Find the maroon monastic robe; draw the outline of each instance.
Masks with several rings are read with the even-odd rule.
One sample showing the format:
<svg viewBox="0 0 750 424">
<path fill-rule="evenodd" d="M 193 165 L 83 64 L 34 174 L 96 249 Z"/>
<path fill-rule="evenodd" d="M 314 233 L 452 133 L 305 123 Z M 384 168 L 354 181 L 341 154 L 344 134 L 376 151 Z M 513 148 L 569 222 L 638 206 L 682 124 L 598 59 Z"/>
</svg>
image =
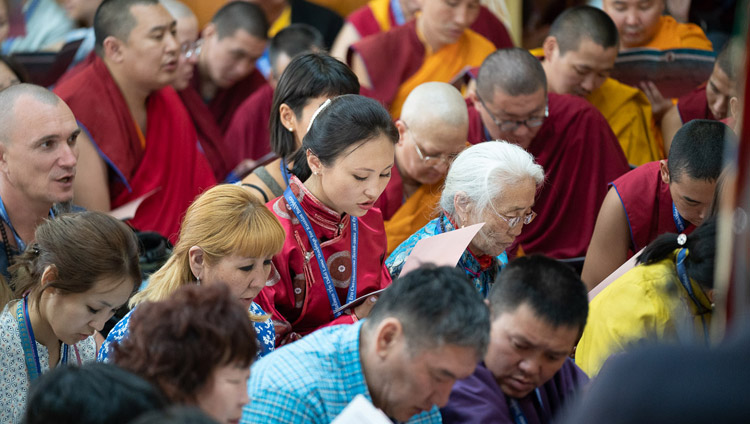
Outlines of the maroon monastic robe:
<svg viewBox="0 0 750 424">
<path fill-rule="evenodd" d="M 240 160 L 245 159 L 257 160 L 271 152 L 269 125 L 274 91 L 270 84 L 265 84 L 248 97 L 237 109 L 225 134 L 226 145 L 232 156 Z"/>
<path fill-rule="evenodd" d="M 542 253 L 558 259 L 584 257 L 591 238 L 599 209 L 607 191 L 607 184 L 628 171 L 629 166 L 616 137 L 600 112 L 585 100 L 574 96 L 549 93 L 549 115 L 528 148 L 545 171 L 545 182 L 537 196 L 533 209 L 539 214 L 531 224 L 525 226 L 509 251 L 515 252 L 519 244 L 525 253 Z M 468 140 L 474 144 L 488 139 L 478 111 L 471 105 L 469 109 L 470 126 Z"/>
<path fill-rule="evenodd" d="M 706 84 L 703 84 L 689 93 L 684 95 L 678 99 L 677 106 L 680 117 L 683 124 L 695 119 L 703 119 L 716 120 L 716 119 L 708 106 L 706 95 Z"/>
</svg>

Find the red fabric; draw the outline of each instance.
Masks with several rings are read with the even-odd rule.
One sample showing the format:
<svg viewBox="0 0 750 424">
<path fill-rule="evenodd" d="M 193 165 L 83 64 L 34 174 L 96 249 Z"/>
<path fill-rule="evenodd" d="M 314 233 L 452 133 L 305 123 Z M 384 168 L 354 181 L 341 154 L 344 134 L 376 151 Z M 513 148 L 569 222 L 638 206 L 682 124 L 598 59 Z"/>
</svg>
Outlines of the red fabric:
<svg viewBox="0 0 750 424">
<path fill-rule="evenodd" d="M 705 83 L 689 93 L 684 95 L 678 99 L 677 106 L 679 114 L 683 124 L 695 119 L 705 119 L 716 120 L 708 106 L 706 95 L 706 85 Z"/>
<path fill-rule="evenodd" d="M 208 107 L 203 101 L 199 93 L 193 87 L 188 87 L 178 93 L 189 113 L 195 127 L 200 145 L 213 171 L 216 181 L 223 181 L 237 164 L 235 159 L 226 145 L 222 132 Z"/>
<path fill-rule="evenodd" d="M 275 270 L 256 301 L 273 318 L 277 336 L 276 345 L 288 343 L 323 326 L 341 323 L 353 323 L 356 317 L 345 313 L 335 320 L 316 259 L 313 255 L 306 265 L 303 253 L 313 251 L 304 230 L 292 213 L 283 196 L 268 202 L 267 207 L 278 217 L 286 233 L 286 240 L 281 252 L 273 258 Z M 334 281 L 340 302 L 344 305 L 351 276 L 351 240 L 350 217 L 346 215 L 342 217 L 315 199 L 297 178 L 292 176 L 290 184 L 321 243 L 322 250 Z M 386 240 L 382 217 L 377 209 L 373 209 L 359 219 L 357 297 L 387 287 L 391 281 L 389 274 L 384 265 Z"/>
<path fill-rule="evenodd" d="M 381 210 L 384 221 L 390 220 L 403 204 L 404 200 L 403 183 L 397 166 L 392 167 L 391 177 L 385 189 L 375 203 L 375 207 Z"/>
<path fill-rule="evenodd" d="M 178 96 L 170 86 L 152 93 L 147 100 L 147 114 L 146 149 L 142 149 L 133 118 L 118 87 L 101 59 L 96 58 L 90 65 L 62 84 L 58 85 L 55 91 L 70 107 L 82 127 L 86 130 L 110 169 L 109 187 L 111 207 L 116 208 L 157 188 L 156 193 L 144 200 L 130 222 L 135 228 L 145 231 L 155 231 L 175 241 L 183 213 L 198 194 L 216 183 L 211 170 L 204 156 L 200 154 L 196 146 L 197 137 L 189 116 Z"/>
<path fill-rule="evenodd" d="M 644 164 L 617 179 L 611 184 L 617 192 L 627 216 L 631 237 L 631 249 L 629 256 L 639 251 L 654 240 L 659 235 L 670 232 L 674 233 L 678 231 L 672 215 L 672 200 L 668 184 L 663 183 L 660 174 L 660 166 L 659 161 Z M 696 227 L 690 223 L 684 232 L 689 235 Z"/>
<path fill-rule="evenodd" d="M 65 81 L 71 78 L 87 67 L 87 66 L 95 61 L 98 57 L 94 49 L 86 57 L 73 67 L 67 70 L 55 83 L 55 85 L 60 85 Z"/>
<path fill-rule="evenodd" d="M 247 158 L 256 160 L 271 152 L 269 125 L 274 91 L 270 84 L 266 84 L 257 90 L 237 108 L 225 135 L 227 147 L 237 162 Z"/>
<path fill-rule="evenodd" d="M 425 55 L 425 47 L 419 39 L 416 30 L 415 21 L 413 20 L 404 25 L 359 41 L 351 46 L 350 50 L 359 53 L 363 60 L 370 78 L 372 89 L 361 88 L 361 94 L 376 99 L 388 108 L 399 90 L 401 84 L 418 71 L 422 66 Z"/>
<path fill-rule="evenodd" d="M 528 150 L 544 168 L 546 177 L 533 209 L 539 214 L 531 224 L 525 226 L 509 251 L 516 252 L 519 242 L 526 254 L 541 253 L 560 259 L 584 256 L 592 235 L 598 211 L 607 191 L 607 184 L 629 170 L 629 166 L 617 140 L 604 117 L 585 100 L 574 96 L 549 93 L 549 116 L 530 145 Z M 469 109 L 470 127 L 468 140 L 474 144 L 486 140 L 480 115 L 472 105 Z"/>
<path fill-rule="evenodd" d="M 382 32 L 383 29 L 375 17 L 369 4 L 366 4 L 353 12 L 347 17 L 347 21 L 352 24 L 362 38 Z M 389 6 L 389 16 L 392 27 L 396 26 L 392 11 L 392 10 Z"/>
</svg>

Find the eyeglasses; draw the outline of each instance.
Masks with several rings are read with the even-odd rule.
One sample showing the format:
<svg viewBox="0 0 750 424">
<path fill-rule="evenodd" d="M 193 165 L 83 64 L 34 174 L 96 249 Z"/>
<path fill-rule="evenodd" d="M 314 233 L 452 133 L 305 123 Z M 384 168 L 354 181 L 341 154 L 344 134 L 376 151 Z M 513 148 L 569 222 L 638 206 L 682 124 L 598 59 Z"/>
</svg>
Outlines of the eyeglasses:
<svg viewBox="0 0 750 424">
<path fill-rule="evenodd" d="M 478 99 L 487 113 L 492 119 L 495 124 L 501 131 L 508 132 L 512 132 L 519 128 L 522 124 L 523 125 L 530 129 L 540 127 L 549 115 L 549 107 L 547 103 L 545 106 L 545 111 L 543 116 L 539 117 L 531 117 L 524 120 L 500 120 L 490 112 L 487 106 L 478 93 L 476 95 Z"/>
<path fill-rule="evenodd" d="M 497 216 L 498 216 L 505 221 L 510 229 L 515 228 L 521 221 L 525 225 L 530 224 L 534 220 L 537 215 L 537 213 L 532 210 L 531 212 L 523 216 L 507 217 L 496 210 L 495 206 L 490 202 L 490 205 Z"/>
<path fill-rule="evenodd" d="M 411 135 L 413 140 L 413 144 L 418 155 L 421 161 L 426 165 L 431 166 L 435 166 L 439 164 L 444 164 L 449 166 L 455 159 L 458 155 L 458 153 L 446 154 L 442 154 L 438 156 L 430 156 L 424 155 L 417 142 L 416 138 L 413 133 L 408 126 L 405 121 L 401 120 L 401 121 L 406 129 Z"/>
<path fill-rule="evenodd" d="M 202 39 L 192 42 L 187 42 L 183 43 L 180 47 L 180 54 L 187 59 L 189 59 L 194 56 L 197 57 L 200 55 L 202 43 Z"/>
</svg>

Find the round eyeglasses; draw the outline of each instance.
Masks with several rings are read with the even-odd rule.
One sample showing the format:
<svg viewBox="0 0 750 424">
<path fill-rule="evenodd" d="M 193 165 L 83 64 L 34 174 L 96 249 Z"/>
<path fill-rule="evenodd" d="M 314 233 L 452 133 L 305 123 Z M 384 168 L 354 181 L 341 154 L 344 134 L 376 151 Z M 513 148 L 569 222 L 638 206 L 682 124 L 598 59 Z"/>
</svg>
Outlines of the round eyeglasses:
<svg viewBox="0 0 750 424">
<path fill-rule="evenodd" d="M 435 156 L 424 155 L 422 151 L 417 142 L 416 138 L 405 121 L 401 120 L 402 123 L 406 129 L 411 135 L 414 147 L 420 159 L 425 165 L 430 166 L 435 166 L 439 164 L 444 164 L 448 166 L 455 160 L 459 153 L 442 154 Z"/>
<path fill-rule="evenodd" d="M 522 125 L 530 129 L 540 127 L 549 115 L 549 109 L 548 102 L 545 106 L 544 116 L 532 117 L 522 120 L 501 120 L 491 113 L 482 98 L 481 98 L 477 92 L 476 96 L 487 113 L 499 129 L 504 132 L 512 132 L 519 128 Z"/>
</svg>

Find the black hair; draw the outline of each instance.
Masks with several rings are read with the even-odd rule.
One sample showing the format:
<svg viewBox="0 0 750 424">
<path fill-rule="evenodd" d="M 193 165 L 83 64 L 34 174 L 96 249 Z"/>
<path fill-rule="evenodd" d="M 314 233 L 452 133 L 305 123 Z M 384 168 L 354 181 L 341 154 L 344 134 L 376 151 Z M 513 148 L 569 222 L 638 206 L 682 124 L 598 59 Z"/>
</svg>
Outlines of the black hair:
<svg viewBox="0 0 750 424">
<path fill-rule="evenodd" d="M 358 95 L 349 94 L 336 97 L 326 106 L 322 108 L 312 122 L 309 130 L 303 139 L 302 147 L 291 157 L 294 163 L 292 171 L 302 182 L 310 178 L 311 172 L 306 156 L 308 150 L 315 154 L 324 166 L 331 166 L 339 156 L 352 146 L 372 139 L 381 135 L 386 135 L 393 144 L 397 143 L 399 138 L 398 131 L 389 114 L 379 102 L 370 98 Z"/>
<path fill-rule="evenodd" d="M 569 266 L 557 260 L 541 255 L 531 255 L 517 258 L 506 266 L 498 276 L 490 291 L 488 298 L 493 319 L 506 312 L 511 312 L 523 304 L 527 304 L 533 311 L 535 315 L 554 327 L 563 326 L 577 328 L 582 332 L 587 320 L 588 310 L 588 297 L 585 285 L 575 271 Z"/>
<path fill-rule="evenodd" d="M 547 81 L 545 72 L 539 60 L 524 49 L 515 47 L 497 50 L 486 58 L 481 65 L 477 78 L 477 92 L 486 101 L 491 101 L 496 88 L 511 96 L 535 94 L 540 88 L 547 94 Z"/>
<path fill-rule="evenodd" d="M 605 49 L 619 47 L 619 34 L 616 26 L 607 13 L 595 7 L 585 5 L 567 9 L 554 20 L 548 34 L 556 38 L 560 54 L 563 55 L 569 51 L 577 51 L 582 40 L 588 39 Z"/>
<path fill-rule="evenodd" d="M 724 147 L 726 138 L 736 138 L 733 130 L 719 121 L 701 119 L 697 119 L 689 122 L 681 127 L 676 133 L 673 139 L 668 156 L 668 167 L 671 181 L 678 182 L 682 176 L 686 175 L 693 179 L 708 181 L 715 181 L 719 176 L 722 169 Z"/>
<path fill-rule="evenodd" d="M 268 47 L 269 55 L 269 59 L 272 69 L 275 70 L 276 60 L 281 53 L 285 54 L 291 59 L 302 53 L 309 51 L 321 51 L 325 49 L 325 45 L 322 34 L 314 27 L 308 24 L 294 23 L 278 32 L 271 40 Z"/>
<path fill-rule="evenodd" d="M 364 325 L 368 331 L 376 328 L 381 321 L 390 317 L 398 318 L 411 351 L 448 345 L 476 348 L 478 359 L 484 356 L 489 340 L 489 312 L 481 296 L 463 272 L 453 267 L 438 267 L 427 265 L 410 272 L 398 278 L 381 294 Z"/>
<path fill-rule="evenodd" d="M 250 2 L 237 0 L 227 3 L 216 12 L 212 18 L 211 22 L 215 25 L 219 39 L 234 35 L 237 30 L 242 30 L 254 37 L 264 40 L 268 39 L 269 24 L 263 11 L 258 5 Z"/>
<path fill-rule="evenodd" d="M 50 423 L 65 424 L 125 424 L 146 412 L 162 409 L 168 405 L 167 400 L 160 391 L 143 379 L 115 365 L 102 363 L 89 363 L 82 366 L 66 366 L 58 367 L 43 375 L 31 385 L 24 420 L 24 424 L 46 424 Z"/>
<path fill-rule="evenodd" d="M 688 277 L 694 280 L 702 287 L 707 290 L 712 289 L 714 284 L 714 271 L 716 244 L 716 220 L 714 216 L 705 221 L 688 236 L 685 244 L 681 246 L 678 242 L 678 234 L 668 233 L 661 235 L 648 245 L 637 259 L 637 263 L 649 265 L 666 259 L 677 249 L 682 247 L 687 249 L 688 253 L 685 262 L 685 266 Z"/>
<path fill-rule="evenodd" d="M 294 134 L 285 127 L 281 121 L 280 112 L 281 105 L 285 104 L 293 111 L 297 118 L 301 118 L 303 109 L 311 99 L 323 96 L 332 97 L 347 94 L 359 94 L 360 87 L 357 77 L 348 66 L 325 53 L 304 53 L 294 58 L 282 74 L 274 91 L 271 113 L 269 123 L 270 143 L 273 151 L 280 157 L 288 159 L 297 150 L 297 146 Z"/>
<path fill-rule="evenodd" d="M 103 42 L 107 37 L 112 36 L 124 42 L 128 40 L 130 33 L 137 24 L 135 18 L 130 11 L 132 7 L 138 5 L 150 6 L 159 5 L 158 0 L 104 0 L 99 6 L 96 11 L 93 24 L 95 35 L 95 51 L 102 58 L 104 54 L 103 47 Z"/>
<path fill-rule="evenodd" d="M 141 416 L 129 424 L 219 424 L 214 420 L 196 407 L 184 406 L 173 406 L 163 410 L 150 412 Z"/>
</svg>

